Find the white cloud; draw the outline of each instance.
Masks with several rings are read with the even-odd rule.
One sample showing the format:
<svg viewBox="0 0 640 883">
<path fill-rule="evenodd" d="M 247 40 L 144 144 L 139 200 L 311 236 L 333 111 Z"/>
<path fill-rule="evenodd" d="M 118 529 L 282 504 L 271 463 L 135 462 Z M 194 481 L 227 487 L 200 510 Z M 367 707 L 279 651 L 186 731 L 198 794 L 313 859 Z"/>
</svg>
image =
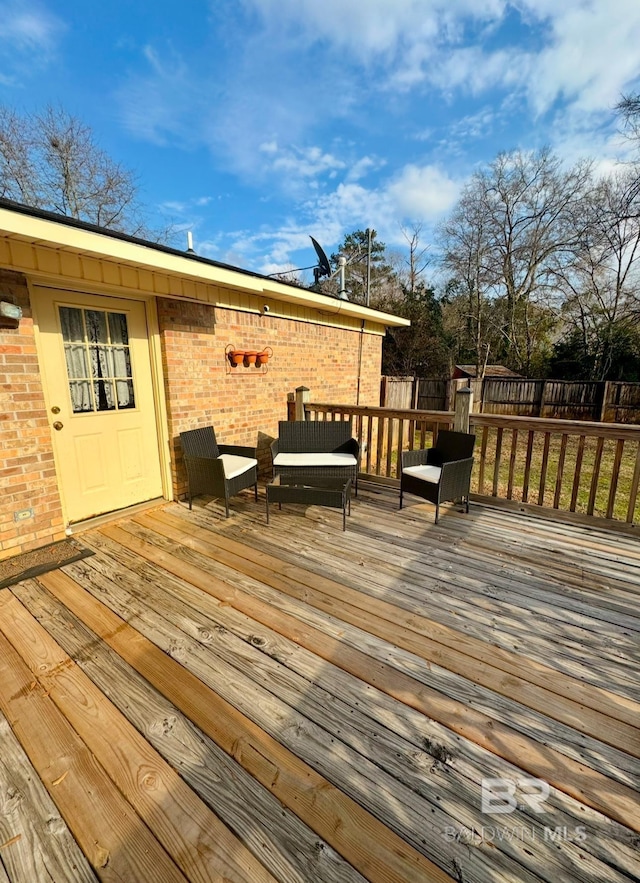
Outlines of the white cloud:
<svg viewBox="0 0 640 883">
<path fill-rule="evenodd" d="M 432 165 L 420 166 L 412 164 L 406 166 L 388 187 L 387 196 L 394 210 L 393 216 L 402 220 L 434 221 L 451 209 L 457 198 L 460 190 L 460 184 L 452 179 L 441 169 Z"/>
<path fill-rule="evenodd" d="M 51 51 L 55 46 L 58 36 L 65 29 L 60 19 L 35 3 L 29 4 L 28 9 L 24 3 L 9 2 L 0 4 L 0 41 L 7 43 L 6 47 L 18 52 Z"/>
<path fill-rule="evenodd" d="M 621 92 L 640 77 L 640 4 L 634 0 L 610 0 L 606 3 L 589 3 L 579 2 L 556 4 L 556 8 L 549 14 L 551 30 L 548 46 L 537 56 L 529 87 L 531 101 L 538 112 L 543 112 L 561 97 L 586 112 L 611 108 L 620 97 Z"/>
<path fill-rule="evenodd" d="M 358 181 L 371 173 L 385 167 L 386 161 L 380 158 L 365 156 L 349 166 L 346 181 L 351 182 Z"/>
<path fill-rule="evenodd" d="M 276 142 L 270 142 L 260 147 L 264 155 L 268 157 L 270 168 L 275 171 L 283 173 L 290 182 L 317 177 L 328 172 L 334 172 L 345 168 L 345 163 L 329 153 L 316 146 L 301 148 L 294 146 L 290 148 L 279 148 Z"/>
<path fill-rule="evenodd" d="M 30 68 L 43 66 L 50 62 L 57 49 L 60 38 L 66 29 L 63 21 L 36 2 L 28 4 L 11 0 L 0 4 L 0 57 L 5 67 L 0 78 L 5 85 L 16 85 L 18 81 L 16 74 L 22 79 L 28 76 Z"/>
<path fill-rule="evenodd" d="M 308 236 L 313 235 L 329 254 L 336 249 L 347 231 L 374 227 L 382 240 L 392 247 L 407 247 L 401 225 L 418 221 L 424 224 L 423 232 L 426 240 L 429 229 L 450 208 L 457 197 L 461 184 L 451 179 L 439 167 L 410 165 L 377 188 L 368 189 L 355 182 L 341 182 L 332 191 L 308 200 L 298 207 L 297 216 L 276 227 L 252 235 L 243 230 L 230 236 L 226 245 L 207 252 L 207 244 L 199 244 L 199 253 L 242 266 L 252 266 L 265 273 L 286 271 L 316 261 Z M 300 256 L 300 262 L 291 262 L 294 254 Z"/>
<path fill-rule="evenodd" d="M 158 145 L 164 145 L 171 141 L 190 147 L 202 140 L 202 124 L 194 124 L 206 110 L 207 91 L 197 82 L 188 64 L 179 53 L 169 46 L 163 52 L 147 44 L 142 53 L 148 67 L 146 74 L 131 77 L 117 92 L 124 125 L 132 135 Z"/>
<path fill-rule="evenodd" d="M 259 13 L 266 27 L 273 33 L 294 32 L 298 39 L 308 43 L 324 41 L 339 51 L 348 53 L 351 59 L 355 58 L 367 65 L 376 56 L 389 60 L 397 55 L 427 47 L 437 41 L 441 33 L 446 33 L 448 39 L 455 38 L 459 32 L 458 21 L 460 17 L 469 17 L 483 21 L 500 17 L 507 4 L 501 0 L 432 0 L 428 3 L 418 0 L 368 0 L 364 6 L 361 0 L 323 0 L 322 4 L 314 0 L 245 0 L 245 4 Z"/>
</svg>

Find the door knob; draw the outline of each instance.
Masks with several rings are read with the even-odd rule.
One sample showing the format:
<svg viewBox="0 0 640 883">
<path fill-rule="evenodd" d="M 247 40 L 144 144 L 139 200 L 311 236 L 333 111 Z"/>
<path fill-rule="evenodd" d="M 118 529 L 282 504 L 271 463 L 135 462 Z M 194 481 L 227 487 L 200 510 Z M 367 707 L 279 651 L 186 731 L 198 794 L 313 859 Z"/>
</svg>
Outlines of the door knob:
<svg viewBox="0 0 640 883">
<path fill-rule="evenodd" d="M 60 431 L 63 427 L 63 423 L 59 421 L 57 421 L 53 423 L 53 428 L 58 431 Z"/>
<path fill-rule="evenodd" d="M 51 408 L 51 412 L 56 415 L 60 413 L 60 407 L 58 406 L 54 406 Z"/>
</svg>

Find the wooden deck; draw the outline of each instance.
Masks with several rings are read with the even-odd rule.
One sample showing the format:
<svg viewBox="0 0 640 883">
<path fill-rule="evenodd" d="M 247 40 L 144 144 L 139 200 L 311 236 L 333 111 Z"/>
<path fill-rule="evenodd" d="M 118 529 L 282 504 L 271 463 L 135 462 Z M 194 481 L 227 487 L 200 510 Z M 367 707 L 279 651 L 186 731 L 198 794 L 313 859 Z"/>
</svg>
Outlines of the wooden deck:
<svg viewBox="0 0 640 883">
<path fill-rule="evenodd" d="M 232 518 L 225 521 L 216 502 L 193 509 L 174 503 L 79 536 L 96 555 L 0 592 L 0 883 L 88 881 L 303 881 L 401 883 L 417 881 L 627 881 L 640 879 L 640 761 L 638 676 L 640 655 L 640 546 L 635 539 L 473 506 L 468 516 L 449 506 L 435 527 L 431 505 L 411 499 L 401 513 L 392 490 L 363 485 L 344 534 L 338 511 L 287 505 L 264 524 L 264 492 L 257 507 L 248 495 L 234 499 Z M 482 794 L 489 778 L 516 793 L 500 805 L 511 812 L 482 812 Z"/>
</svg>

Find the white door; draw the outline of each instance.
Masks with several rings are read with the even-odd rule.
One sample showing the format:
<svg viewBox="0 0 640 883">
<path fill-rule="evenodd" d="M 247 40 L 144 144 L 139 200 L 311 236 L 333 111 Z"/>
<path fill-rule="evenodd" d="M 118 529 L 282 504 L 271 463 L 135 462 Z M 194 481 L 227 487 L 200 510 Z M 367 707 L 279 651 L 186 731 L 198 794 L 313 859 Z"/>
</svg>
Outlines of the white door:
<svg viewBox="0 0 640 883">
<path fill-rule="evenodd" d="M 34 289 L 35 320 L 39 330 L 39 347 L 60 488 L 67 520 L 74 522 L 162 496 L 162 483 L 145 302 L 41 288 Z"/>
</svg>

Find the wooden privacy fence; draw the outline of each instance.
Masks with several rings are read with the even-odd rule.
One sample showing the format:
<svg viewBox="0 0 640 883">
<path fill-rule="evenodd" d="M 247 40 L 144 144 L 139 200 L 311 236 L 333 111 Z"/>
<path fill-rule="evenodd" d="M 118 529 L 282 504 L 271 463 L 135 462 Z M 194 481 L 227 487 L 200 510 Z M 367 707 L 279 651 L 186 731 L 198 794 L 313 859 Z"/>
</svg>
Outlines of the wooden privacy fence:
<svg viewBox="0 0 640 883">
<path fill-rule="evenodd" d="M 469 428 L 477 437 L 471 499 L 490 501 L 503 500 L 518 504 L 550 508 L 567 513 L 634 525 L 640 521 L 640 427 L 597 422 L 534 418 L 472 413 Z M 431 446 L 440 428 L 452 428 L 454 421 L 454 412 L 357 407 L 342 405 L 308 403 L 304 405 L 306 419 L 325 420 L 352 419 L 355 433 L 361 445 L 361 477 L 396 485 L 399 477 L 400 451 Z"/>
<path fill-rule="evenodd" d="M 640 383 L 604 381 L 588 381 L 532 380 L 520 378 L 487 377 L 482 380 L 453 379 L 449 380 L 404 377 L 400 378 L 384 377 L 381 387 L 381 406 L 395 408 L 416 408 L 420 410 L 449 410 L 455 398 L 456 389 L 469 385 L 474 393 L 474 411 L 478 413 L 576 420 L 588 420 L 629 424 L 640 424 Z"/>
</svg>

